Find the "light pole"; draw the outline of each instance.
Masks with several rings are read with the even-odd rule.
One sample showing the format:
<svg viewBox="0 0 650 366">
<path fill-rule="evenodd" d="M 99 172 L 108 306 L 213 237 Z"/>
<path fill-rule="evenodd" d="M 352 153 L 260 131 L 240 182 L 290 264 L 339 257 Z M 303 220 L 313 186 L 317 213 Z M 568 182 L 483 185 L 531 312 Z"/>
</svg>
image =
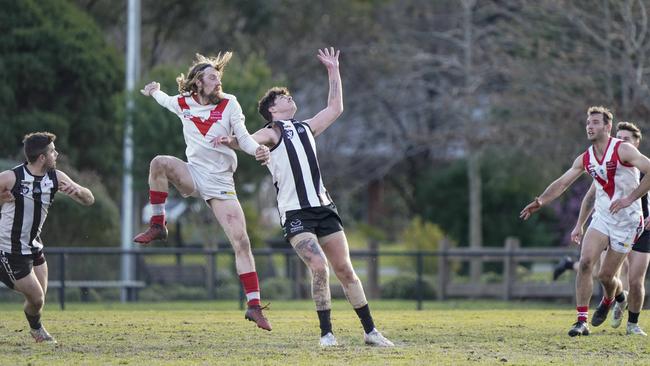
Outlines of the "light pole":
<svg viewBox="0 0 650 366">
<path fill-rule="evenodd" d="M 133 201 L 132 170 L 133 158 L 132 119 L 134 106 L 133 95 L 135 83 L 139 78 L 140 54 L 140 0 L 128 0 L 127 35 L 126 78 L 126 114 L 123 147 L 123 181 L 121 237 L 121 249 L 126 250 L 132 249 L 133 224 Z M 129 254 L 121 254 L 121 281 L 131 281 L 134 277 L 133 256 Z M 128 302 L 128 289 L 123 287 L 121 291 L 121 302 Z"/>
</svg>

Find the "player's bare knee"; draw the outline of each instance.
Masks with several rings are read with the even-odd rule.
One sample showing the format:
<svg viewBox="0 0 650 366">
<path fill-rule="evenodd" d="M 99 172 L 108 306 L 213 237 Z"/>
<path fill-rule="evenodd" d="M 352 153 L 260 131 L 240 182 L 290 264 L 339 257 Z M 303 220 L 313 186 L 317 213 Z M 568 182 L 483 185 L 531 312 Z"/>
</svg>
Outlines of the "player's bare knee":
<svg viewBox="0 0 650 366">
<path fill-rule="evenodd" d="M 335 269 L 336 274 L 340 281 L 344 283 L 351 283 L 359 280 L 355 272 L 351 266 L 344 265 L 346 266 L 341 266 Z"/>
<path fill-rule="evenodd" d="M 166 156 L 160 155 L 158 155 L 153 158 L 150 163 L 150 173 L 153 174 L 163 174 L 168 170 L 169 164 L 169 160 Z"/>
<path fill-rule="evenodd" d="M 585 258 L 581 258 L 579 262 L 578 270 L 582 273 L 585 274 L 591 274 L 593 267 L 593 261 L 589 260 Z"/>
<path fill-rule="evenodd" d="M 598 273 L 598 277 L 599 281 L 607 283 L 613 280 L 614 280 L 614 273 L 608 272 L 610 271 L 604 271 L 602 270 Z"/>
<path fill-rule="evenodd" d="M 25 295 L 26 300 L 30 306 L 39 311 L 43 308 L 44 304 L 44 295 L 41 293 L 40 295 L 38 294 Z"/>
<path fill-rule="evenodd" d="M 237 256 L 244 255 L 249 255 L 251 252 L 251 245 L 248 236 L 244 233 L 243 235 L 239 235 L 233 238 L 232 243 L 231 243 L 234 251 Z"/>
<path fill-rule="evenodd" d="M 313 256 L 309 262 L 309 267 L 311 271 L 314 276 L 319 275 L 325 275 L 329 276 L 329 266 L 326 258 L 325 258 L 321 256 Z"/>
<path fill-rule="evenodd" d="M 634 293 L 643 294 L 645 291 L 644 284 L 641 278 L 630 278 L 629 281 L 629 291 Z"/>
</svg>

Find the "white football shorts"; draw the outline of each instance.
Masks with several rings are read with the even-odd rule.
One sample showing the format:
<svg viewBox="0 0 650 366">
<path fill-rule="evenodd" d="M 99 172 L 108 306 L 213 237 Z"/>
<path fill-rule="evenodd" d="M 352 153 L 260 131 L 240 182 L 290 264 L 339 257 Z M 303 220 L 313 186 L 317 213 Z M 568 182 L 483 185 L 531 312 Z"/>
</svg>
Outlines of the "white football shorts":
<svg viewBox="0 0 650 366">
<path fill-rule="evenodd" d="M 208 173 L 187 162 L 187 166 L 194 183 L 194 192 L 188 195 L 182 195 L 186 197 L 190 196 L 195 197 L 199 197 L 206 201 L 214 198 L 222 200 L 237 199 L 233 175 L 232 173 L 224 173 L 220 174 Z"/>
<path fill-rule="evenodd" d="M 610 245 L 611 249 L 619 253 L 625 254 L 630 252 L 634 244 L 643 231 L 643 220 L 641 216 L 637 225 L 616 225 L 606 222 L 597 215 L 594 215 L 590 224 L 589 227 L 594 229 L 606 235 L 610 238 Z"/>
</svg>

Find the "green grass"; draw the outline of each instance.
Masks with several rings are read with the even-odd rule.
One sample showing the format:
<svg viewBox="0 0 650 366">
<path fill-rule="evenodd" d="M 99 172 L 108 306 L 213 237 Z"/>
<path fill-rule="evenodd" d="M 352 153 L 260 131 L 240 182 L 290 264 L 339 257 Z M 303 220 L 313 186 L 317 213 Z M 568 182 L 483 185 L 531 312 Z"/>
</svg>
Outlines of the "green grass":
<svg viewBox="0 0 650 366">
<path fill-rule="evenodd" d="M 323 350 L 318 347 L 318 322 L 310 301 L 288 302 L 274 302 L 267 315 L 275 327 L 272 332 L 262 331 L 244 319 L 235 302 L 100 304 L 70 303 L 65 311 L 59 311 L 55 304 L 49 304 L 42 321 L 59 342 L 56 347 L 35 343 L 31 340 L 19 303 L 0 304 L 0 346 L 2 350 L 1 364 L 13 365 L 42 364 L 52 365 L 99 364 L 160 365 L 194 364 L 291 365 L 297 364 L 320 365 L 350 365 L 515 364 L 577 364 L 586 365 L 650 364 L 650 347 L 647 339 L 628 337 L 621 328 L 615 330 L 606 325 L 593 329 L 590 337 L 569 338 L 566 333 L 575 316 L 571 305 L 488 301 L 426 302 L 423 311 L 415 311 L 415 302 L 397 301 L 381 301 L 371 303 L 375 321 L 382 332 L 398 345 L 390 350 L 363 346 L 362 332 L 358 319 L 347 303 L 340 301 L 334 303 L 332 315 L 335 333 L 341 346 Z M 645 323 L 642 314 L 641 325 L 650 328 L 650 322 Z"/>
</svg>

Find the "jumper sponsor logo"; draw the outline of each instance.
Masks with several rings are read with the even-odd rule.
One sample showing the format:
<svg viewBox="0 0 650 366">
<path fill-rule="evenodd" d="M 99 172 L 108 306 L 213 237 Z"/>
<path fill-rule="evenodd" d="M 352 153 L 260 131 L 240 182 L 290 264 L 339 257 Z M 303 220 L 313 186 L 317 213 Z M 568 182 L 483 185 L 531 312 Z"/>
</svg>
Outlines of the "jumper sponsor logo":
<svg viewBox="0 0 650 366">
<path fill-rule="evenodd" d="M 290 222 L 290 232 L 293 233 L 298 231 L 303 230 L 303 226 L 301 220 L 299 219 L 295 219 Z"/>
<path fill-rule="evenodd" d="M 301 126 L 300 125 L 297 129 L 297 132 L 300 133 L 304 133 L 305 131 L 305 129 Z"/>
<path fill-rule="evenodd" d="M 183 112 L 183 118 L 186 119 L 191 119 L 192 116 L 190 112 L 191 111 L 185 110 Z"/>
<path fill-rule="evenodd" d="M 210 119 L 222 120 L 222 112 L 214 109 L 210 112 Z"/>
<path fill-rule="evenodd" d="M 632 244 L 628 243 L 619 242 L 616 244 L 620 247 L 627 248 L 625 249 L 630 248 L 632 247 Z"/>
</svg>

